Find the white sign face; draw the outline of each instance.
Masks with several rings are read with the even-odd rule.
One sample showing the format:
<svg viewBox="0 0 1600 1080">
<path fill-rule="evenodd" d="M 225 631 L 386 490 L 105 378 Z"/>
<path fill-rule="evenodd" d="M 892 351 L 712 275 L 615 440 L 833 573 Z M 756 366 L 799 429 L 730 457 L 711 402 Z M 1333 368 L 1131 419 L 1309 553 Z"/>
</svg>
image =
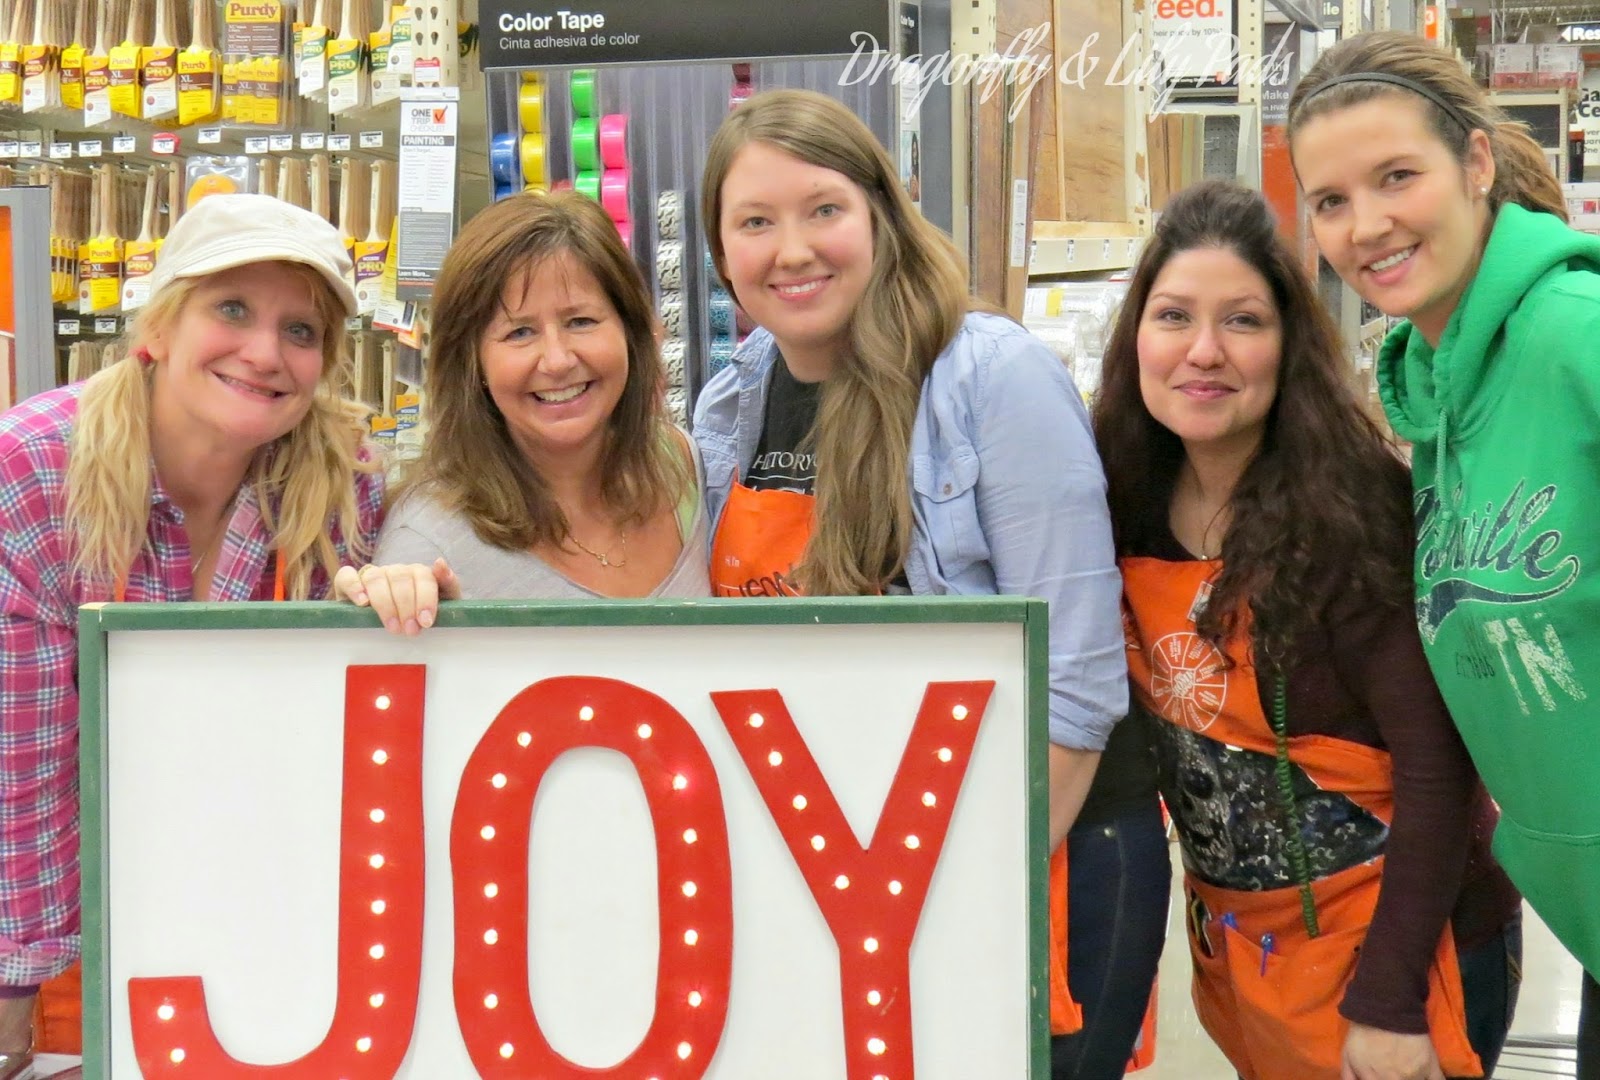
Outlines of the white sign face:
<svg viewBox="0 0 1600 1080">
<path fill-rule="evenodd" d="M 1161 59 L 1163 74 L 1167 80 L 1194 79 L 1228 81 L 1238 63 L 1233 32 L 1233 0 L 1152 0 L 1150 11 L 1153 51 Z"/>
<path fill-rule="evenodd" d="M 235 1062 L 300 1065 L 286 1076 L 408 1078 L 604 1076 L 787 1080 L 887 1075 L 936 1080 L 1029 1076 L 1037 1009 L 1030 989 L 1029 757 L 1045 750 L 1028 736 L 1023 624 L 437 628 L 412 641 L 369 630 L 146 630 L 109 633 L 105 738 L 107 1078 L 234 1075 Z"/>
</svg>

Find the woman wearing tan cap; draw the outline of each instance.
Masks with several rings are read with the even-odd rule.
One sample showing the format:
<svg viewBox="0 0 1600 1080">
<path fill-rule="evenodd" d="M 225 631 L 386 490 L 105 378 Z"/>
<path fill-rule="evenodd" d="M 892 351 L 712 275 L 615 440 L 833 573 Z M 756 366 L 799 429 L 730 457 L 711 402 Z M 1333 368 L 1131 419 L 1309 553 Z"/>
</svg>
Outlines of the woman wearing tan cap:
<svg viewBox="0 0 1600 1080">
<path fill-rule="evenodd" d="M 35 1050 L 79 1053 L 80 898 L 76 656 L 77 609 L 94 601 L 232 601 L 321 598 L 339 565 L 372 550 L 380 521 L 384 476 L 363 445 L 366 409 L 346 397 L 351 371 L 343 320 L 356 309 L 343 242 L 327 221 L 265 195 L 208 196 L 177 222 L 154 268 L 151 302 L 133 320 L 129 356 L 84 382 L 40 394 L 0 416 L 0 1080 L 25 1072 Z"/>
</svg>

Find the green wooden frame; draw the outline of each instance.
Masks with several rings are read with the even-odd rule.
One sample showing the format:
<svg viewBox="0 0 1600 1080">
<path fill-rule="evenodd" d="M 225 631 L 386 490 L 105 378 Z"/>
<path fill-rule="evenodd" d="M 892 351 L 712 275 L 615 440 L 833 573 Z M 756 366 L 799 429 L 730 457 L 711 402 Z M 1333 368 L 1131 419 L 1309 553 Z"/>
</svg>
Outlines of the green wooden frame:
<svg viewBox="0 0 1600 1080">
<path fill-rule="evenodd" d="M 1025 688 L 1027 713 L 1028 799 L 1030 1010 L 1030 1077 L 1047 1080 L 1050 1074 L 1048 872 L 1048 605 L 1044 600 L 1012 597 L 876 598 L 535 601 L 465 601 L 443 605 L 437 627 L 527 627 L 839 625 L 879 624 L 1020 624 L 1024 630 Z M 133 631 L 381 629 L 372 611 L 328 602 L 236 603 L 92 604 L 81 609 L 79 627 L 80 756 L 84 1074 L 102 1080 L 108 1075 L 109 1027 L 112 988 L 104 975 L 110 942 L 105 910 L 109 828 L 102 763 L 108 718 L 107 663 L 108 634 Z"/>
</svg>

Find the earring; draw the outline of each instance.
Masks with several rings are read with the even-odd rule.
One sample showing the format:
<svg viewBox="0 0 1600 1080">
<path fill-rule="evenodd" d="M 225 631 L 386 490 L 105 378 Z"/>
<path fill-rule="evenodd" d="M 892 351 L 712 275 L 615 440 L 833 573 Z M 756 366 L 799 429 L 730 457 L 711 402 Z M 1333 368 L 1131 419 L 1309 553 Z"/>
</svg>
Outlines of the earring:
<svg viewBox="0 0 1600 1080">
<path fill-rule="evenodd" d="M 1490 189 L 1486 186 L 1480 186 L 1480 195 L 1487 197 Z"/>
</svg>

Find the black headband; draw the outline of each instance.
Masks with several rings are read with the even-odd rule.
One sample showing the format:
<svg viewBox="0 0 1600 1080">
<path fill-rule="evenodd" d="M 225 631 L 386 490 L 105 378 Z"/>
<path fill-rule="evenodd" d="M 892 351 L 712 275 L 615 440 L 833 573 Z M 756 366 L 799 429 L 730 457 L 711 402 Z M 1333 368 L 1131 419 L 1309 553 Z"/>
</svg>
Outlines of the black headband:
<svg viewBox="0 0 1600 1080">
<path fill-rule="evenodd" d="M 1426 98 L 1469 133 L 1476 127 L 1459 108 L 1434 91 L 1417 82 L 1402 76 L 1380 72 L 1356 72 L 1337 76 L 1326 81 L 1311 91 L 1301 102 L 1302 108 L 1317 96 L 1332 87 L 1343 84 L 1359 82 L 1380 82 L 1400 87 Z"/>
</svg>

